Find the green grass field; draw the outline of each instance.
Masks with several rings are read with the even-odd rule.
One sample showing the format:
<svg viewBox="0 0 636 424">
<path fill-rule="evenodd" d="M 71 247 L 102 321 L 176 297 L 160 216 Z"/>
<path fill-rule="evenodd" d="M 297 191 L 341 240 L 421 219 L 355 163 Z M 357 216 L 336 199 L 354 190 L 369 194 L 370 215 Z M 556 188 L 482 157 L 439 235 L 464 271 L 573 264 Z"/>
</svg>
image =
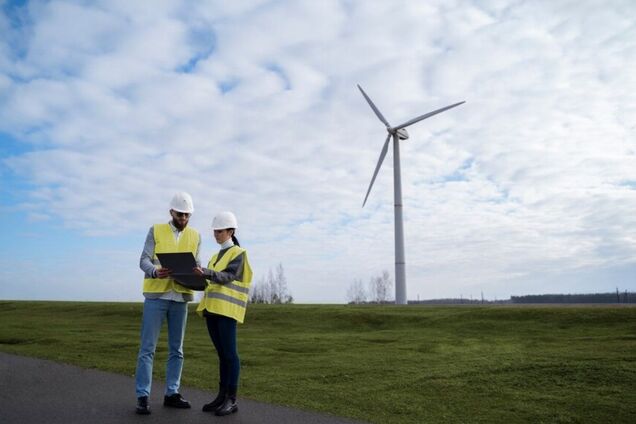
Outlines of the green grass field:
<svg viewBox="0 0 636 424">
<path fill-rule="evenodd" d="M 636 308 L 604 306 L 533 307 L 483 306 L 431 307 L 288 305 L 250 305 L 245 325 L 239 327 L 239 347 L 242 363 L 240 396 L 377 423 L 636 423 Z M 133 376 L 135 367 L 142 303 L 93 303 L 0 301 L 0 351 L 45 358 L 89 368 L 97 368 Z M 202 320 L 194 314 L 192 304 L 185 342 L 185 364 L 182 384 L 214 391 L 217 385 L 216 356 Z M 167 342 L 163 330 L 155 361 L 155 377 L 163 378 Z"/>
</svg>

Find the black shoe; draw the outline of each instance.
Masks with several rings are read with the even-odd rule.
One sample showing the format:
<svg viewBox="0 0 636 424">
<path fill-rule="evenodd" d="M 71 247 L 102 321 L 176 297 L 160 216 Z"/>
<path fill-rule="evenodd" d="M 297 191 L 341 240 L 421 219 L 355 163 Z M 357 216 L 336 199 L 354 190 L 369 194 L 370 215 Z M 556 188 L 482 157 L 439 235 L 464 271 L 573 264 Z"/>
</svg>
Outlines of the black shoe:
<svg viewBox="0 0 636 424">
<path fill-rule="evenodd" d="M 219 391 L 215 399 L 211 402 L 204 405 L 202 409 L 205 412 L 214 412 L 218 407 L 222 405 L 225 399 L 226 394 L 227 390 L 225 387 L 220 386 Z"/>
<path fill-rule="evenodd" d="M 215 411 L 215 416 L 223 416 L 228 415 L 234 413 L 238 411 L 238 406 L 235 397 L 230 396 L 226 396 L 223 402 Z"/>
<path fill-rule="evenodd" d="M 148 403 L 148 398 L 147 396 L 143 396 L 138 398 L 137 399 L 136 413 L 142 415 L 147 415 L 151 413 Z"/>
<path fill-rule="evenodd" d="M 177 408 L 182 409 L 186 409 L 191 408 L 190 403 L 186 400 L 178 393 L 168 396 L 164 396 L 164 401 L 163 405 L 165 406 Z"/>
</svg>

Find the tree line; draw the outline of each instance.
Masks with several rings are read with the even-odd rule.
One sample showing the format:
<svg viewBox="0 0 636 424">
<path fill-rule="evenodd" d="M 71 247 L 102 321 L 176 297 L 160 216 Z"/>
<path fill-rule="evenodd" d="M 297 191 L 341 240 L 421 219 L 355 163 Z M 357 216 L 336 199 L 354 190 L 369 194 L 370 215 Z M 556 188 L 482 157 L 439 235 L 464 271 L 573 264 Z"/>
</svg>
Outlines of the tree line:
<svg viewBox="0 0 636 424">
<path fill-rule="evenodd" d="M 548 294 L 513 296 L 508 299 L 502 299 L 486 300 L 482 292 L 481 299 L 466 298 L 462 296 L 458 298 L 446 298 L 419 300 L 408 300 L 408 304 L 437 304 L 442 305 L 465 304 L 469 305 L 488 304 L 579 304 L 602 303 L 620 303 L 631 304 L 636 303 L 636 292 L 625 291 L 621 292 L 617 288 L 616 292 L 585 294 Z M 352 304 L 385 303 L 394 303 L 393 282 L 388 271 L 384 270 L 378 275 L 371 277 L 366 285 L 361 279 L 356 279 L 349 285 L 347 293 L 347 303 Z"/>
<path fill-rule="evenodd" d="M 512 296 L 508 299 L 485 300 L 482 292 L 481 299 L 468 299 L 463 297 L 421 300 L 409 300 L 408 304 L 548 304 L 552 303 L 557 304 L 621 303 L 630 304 L 636 303 L 636 292 L 622 291 L 617 288 L 615 292 L 584 294 L 547 294 Z M 372 276 L 366 284 L 360 279 L 355 279 L 347 289 L 347 301 L 351 304 L 381 304 L 394 302 L 394 286 L 392 278 L 386 269 L 377 275 Z M 282 263 L 278 263 L 274 270 L 270 268 L 267 275 L 261 277 L 250 289 L 249 302 L 267 304 L 282 304 L 293 303 L 293 297 L 289 290 Z"/>
<path fill-rule="evenodd" d="M 626 291 L 622 292 L 616 291 L 616 292 L 585 294 L 551 294 L 537 295 L 511 296 L 511 303 L 523 304 L 534 303 L 620 303 L 636 303 L 636 293 Z"/>
</svg>

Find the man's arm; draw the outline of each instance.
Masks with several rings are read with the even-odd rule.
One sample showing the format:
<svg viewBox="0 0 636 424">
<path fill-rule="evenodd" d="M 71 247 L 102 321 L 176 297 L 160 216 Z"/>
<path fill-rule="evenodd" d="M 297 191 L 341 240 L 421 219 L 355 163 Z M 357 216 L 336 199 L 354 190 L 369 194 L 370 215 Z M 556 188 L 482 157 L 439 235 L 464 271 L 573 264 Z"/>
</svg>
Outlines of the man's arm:
<svg viewBox="0 0 636 424">
<path fill-rule="evenodd" d="M 155 246 L 154 231 L 152 226 L 147 235 L 143 250 L 141 254 L 140 261 L 139 265 L 142 271 L 144 271 L 146 278 L 156 278 L 156 268 L 157 268 L 153 262 L 154 252 Z"/>
</svg>

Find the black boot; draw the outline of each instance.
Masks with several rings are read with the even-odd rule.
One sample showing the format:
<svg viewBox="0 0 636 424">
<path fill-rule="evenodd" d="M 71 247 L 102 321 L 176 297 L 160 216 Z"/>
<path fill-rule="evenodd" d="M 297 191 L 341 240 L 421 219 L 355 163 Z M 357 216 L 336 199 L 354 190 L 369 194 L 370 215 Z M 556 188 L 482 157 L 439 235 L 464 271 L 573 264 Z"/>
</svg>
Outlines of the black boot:
<svg viewBox="0 0 636 424">
<path fill-rule="evenodd" d="M 219 385 L 219 390 L 217 395 L 215 399 L 211 402 L 204 405 L 202 409 L 205 412 L 213 412 L 224 402 L 226 395 L 227 391 L 227 387 Z"/>
<path fill-rule="evenodd" d="M 186 400 L 178 393 L 168 396 L 164 396 L 164 406 L 166 406 L 181 409 L 186 409 L 191 408 L 190 403 Z"/>
<path fill-rule="evenodd" d="M 147 415 L 151 413 L 150 408 L 148 404 L 148 398 L 147 396 L 143 396 L 138 398 L 137 399 L 136 413 L 138 413 L 136 414 Z"/>
<path fill-rule="evenodd" d="M 229 387 L 225 397 L 222 404 L 215 410 L 215 415 L 219 416 L 223 416 L 228 415 L 234 413 L 238 411 L 238 406 L 236 400 L 236 395 L 237 389 L 235 388 Z"/>
</svg>

